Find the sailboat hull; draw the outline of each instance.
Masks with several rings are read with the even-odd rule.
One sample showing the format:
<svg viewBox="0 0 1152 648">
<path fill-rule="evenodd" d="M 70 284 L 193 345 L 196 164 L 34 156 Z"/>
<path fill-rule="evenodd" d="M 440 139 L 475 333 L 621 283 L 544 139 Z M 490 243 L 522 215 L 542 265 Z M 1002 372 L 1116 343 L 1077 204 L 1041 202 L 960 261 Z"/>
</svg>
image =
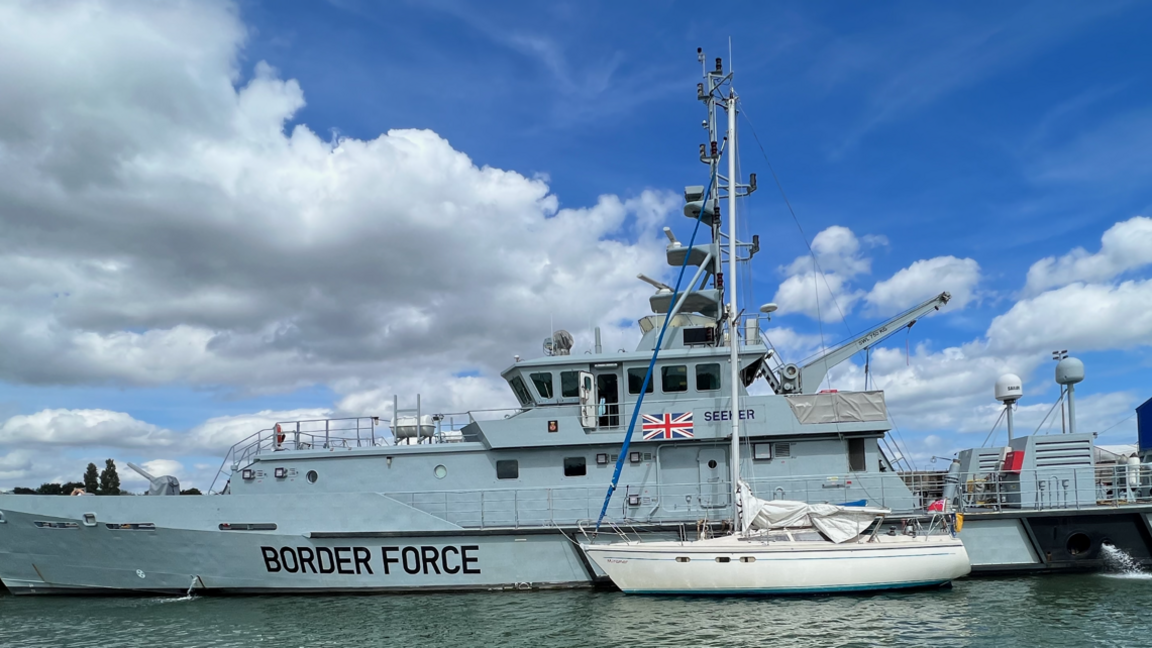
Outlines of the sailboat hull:
<svg viewBox="0 0 1152 648">
<path fill-rule="evenodd" d="M 962 543 L 957 539 L 945 536 L 898 537 L 880 536 L 872 540 L 841 544 L 801 541 L 768 542 L 728 537 L 690 542 L 632 542 L 585 546 L 586 555 L 625 593 L 639 594 L 746 595 L 783 595 L 858 592 L 941 586 L 970 573 L 969 559 Z"/>
</svg>

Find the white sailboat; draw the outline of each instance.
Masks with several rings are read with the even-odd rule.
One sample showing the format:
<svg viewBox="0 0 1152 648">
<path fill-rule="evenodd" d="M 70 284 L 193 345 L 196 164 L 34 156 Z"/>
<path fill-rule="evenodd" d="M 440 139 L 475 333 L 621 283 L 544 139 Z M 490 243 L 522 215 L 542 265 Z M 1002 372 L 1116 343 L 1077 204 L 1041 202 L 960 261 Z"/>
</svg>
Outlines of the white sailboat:
<svg viewBox="0 0 1152 648">
<path fill-rule="evenodd" d="M 740 478 L 740 407 L 737 323 L 736 152 L 736 96 L 728 72 L 729 92 L 723 103 L 727 112 L 728 206 L 728 307 L 726 315 L 731 353 L 731 474 L 734 534 L 689 541 L 643 541 L 639 540 L 583 545 L 587 555 L 624 593 L 724 595 L 733 594 L 798 594 L 852 592 L 941 586 L 970 573 L 970 563 L 962 542 L 951 533 L 879 534 L 886 509 L 756 499 Z"/>
</svg>

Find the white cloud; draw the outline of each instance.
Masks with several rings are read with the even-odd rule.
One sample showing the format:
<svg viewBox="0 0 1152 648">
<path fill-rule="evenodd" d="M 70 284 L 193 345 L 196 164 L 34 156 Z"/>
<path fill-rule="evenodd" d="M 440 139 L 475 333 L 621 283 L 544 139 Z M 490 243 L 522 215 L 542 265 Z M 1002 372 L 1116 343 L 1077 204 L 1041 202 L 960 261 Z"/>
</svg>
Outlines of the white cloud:
<svg viewBox="0 0 1152 648">
<path fill-rule="evenodd" d="M 1125 349 L 1152 344 L 1152 291 L 1152 279 L 1126 281 L 1118 285 L 1074 283 L 1018 302 L 1006 313 L 995 318 L 987 332 L 990 349 L 996 352 L 1041 354 L 1055 348 L 1071 349 L 1077 352 L 1113 349 Z"/>
<path fill-rule="evenodd" d="M 16 450 L 4 455 L 0 456 L 0 480 L 7 482 L 12 482 L 18 480 L 23 479 L 29 475 L 33 469 L 34 463 L 32 452 L 25 450 Z"/>
<path fill-rule="evenodd" d="M 1060 257 L 1047 257 L 1033 264 L 1028 271 L 1025 294 L 1034 295 L 1048 289 L 1067 285 L 1076 282 L 1101 282 L 1110 280 L 1125 272 L 1152 264 L 1152 217 L 1136 216 L 1128 220 L 1116 223 L 1102 235 L 1100 251 L 1092 254 L 1080 246 Z"/>
<path fill-rule="evenodd" d="M 332 416 L 331 410 L 316 408 L 279 411 L 265 410 L 253 414 L 213 417 L 189 431 L 185 445 L 190 450 L 209 452 L 223 456 L 224 452 L 240 441 L 245 440 L 263 430 L 269 430 L 278 422 L 325 419 Z"/>
<path fill-rule="evenodd" d="M 821 271 L 848 277 L 852 277 L 870 272 L 871 260 L 861 255 L 861 243 L 851 229 L 841 226 L 831 226 L 819 232 L 814 238 L 811 245 L 812 253 L 815 257 Z M 786 274 L 795 275 L 813 271 L 812 256 L 801 256 L 794 260 L 785 270 Z M 885 244 L 887 239 L 872 237 L 868 239 L 874 244 Z"/>
<path fill-rule="evenodd" d="M 800 313 L 826 321 L 835 321 L 850 313 L 856 302 L 865 295 L 864 291 L 853 289 L 850 284 L 853 278 L 870 272 L 871 260 L 862 254 L 861 242 L 851 230 L 842 226 L 831 226 L 818 233 L 812 241 L 812 256 L 800 256 L 781 270 L 787 276 L 779 287 L 773 300 L 779 305 L 781 315 Z M 866 237 L 869 245 L 887 244 L 883 237 Z"/>
<path fill-rule="evenodd" d="M 788 276 L 779 286 L 773 300 L 779 305 L 781 315 L 800 313 L 827 322 L 836 321 L 850 313 L 856 303 L 866 295 L 862 290 L 850 290 L 847 278 L 834 274 L 826 274 L 819 276 L 812 273 Z"/>
<path fill-rule="evenodd" d="M 943 256 L 916 261 L 906 268 L 900 270 L 888 279 L 877 282 L 865 298 L 873 313 L 894 314 L 924 301 L 945 290 L 953 296 L 947 307 L 955 309 L 963 308 L 975 298 L 975 289 L 981 278 L 979 263 L 970 258 L 959 259 L 953 256 Z"/>
<path fill-rule="evenodd" d="M 246 31 L 230 5 L 211 3 L 176 5 L 128 2 L 11 3 L 0 8 L 0 85 L 9 89 L 0 100 L 0 263 L 7 269 L 0 281 L 0 380 L 40 384 L 194 385 L 251 393 L 288 390 L 318 383 L 370 381 L 372 389 L 395 390 L 378 376 L 399 376 L 416 364 L 442 367 L 450 375 L 471 370 L 494 376 L 517 353 L 533 353 L 551 321 L 585 339 L 597 323 L 611 340 L 627 329 L 618 323 L 647 311 L 648 290 L 634 275 L 667 272 L 657 225 L 679 201 L 671 192 L 645 191 L 627 199 L 606 194 L 590 207 L 562 209 L 543 178 L 477 165 L 433 131 L 396 129 L 373 139 L 322 139 L 305 124 L 283 131 L 306 101 L 303 89 L 262 62 L 246 80 L 238 67 Z"/>
<path fill-rule="evenodd" d="M 11 444 L 35 444 L 77 446 L 102 446 L 126 448 L 141 447 L 163 447 L 175 445 L 176 439 L 173 432 L 133 418 L 126 413 L 95 409 L 48 409 L 29 415 L 19 415 L 11 417 L 0 426 L 0 443 Z"/>
</svg>

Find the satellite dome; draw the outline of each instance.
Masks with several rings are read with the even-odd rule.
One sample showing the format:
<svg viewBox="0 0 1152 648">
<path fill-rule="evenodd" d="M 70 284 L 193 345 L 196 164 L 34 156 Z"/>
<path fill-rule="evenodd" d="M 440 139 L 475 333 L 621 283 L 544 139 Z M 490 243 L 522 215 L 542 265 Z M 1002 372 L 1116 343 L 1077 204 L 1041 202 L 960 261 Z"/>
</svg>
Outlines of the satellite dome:
<svg viewBox="0 0 1152 648">
<path fill-rule="evenodd" d="M 1068 357 L 1063 359 L 1057 364 L 1055 372 L 1055 379 L 1058 384 L 1065 385 L 1075 384 L 1081 382 L 1085 376 L 1083 363 L 1079 359 L 1072 357 Z"/>
<path fill-rule="evenodd" d="M 1015 401 L 1022 397 L 1022 381 L 1017 375 L 1009 373 L 1001 376 L 995 383 L 994 393 L 995 399 L 1002 402 Z"/>
</svg>

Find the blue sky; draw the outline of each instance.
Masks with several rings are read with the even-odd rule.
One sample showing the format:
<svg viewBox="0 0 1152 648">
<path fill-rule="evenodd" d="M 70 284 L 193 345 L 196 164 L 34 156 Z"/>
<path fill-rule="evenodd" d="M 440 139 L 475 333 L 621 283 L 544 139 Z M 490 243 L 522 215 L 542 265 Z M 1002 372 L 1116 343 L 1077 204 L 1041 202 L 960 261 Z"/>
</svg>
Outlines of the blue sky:
<svg viewBox="0 0 1152 648">
<path fill-rule="evenodd" d="M 600 323 L 612 344 L 633 347 L 646 293 L 635 272 L 661 272 L 658 225 L 688 234 L 675 197 L 683 185 L 704 183 L 695 48 L 727 60 L 730 37 L 743 107 L 741 169 L 759 174 L 761 188 L 744 209 L 765 250 L 755 260 L 752 302 L 781 301 L 776 338 L 799 355 L 880 322 L 929 284 L 964 296 L 955 307 L 890 340 L 879 371 L 910 453 L 921 458 L 979 444 L 995 416 L 991 381 L 1003 370 L 1021 373 L 1034 422 L 1057 396 L 1046 351 L 1068 347 L 1088 364 L 1081 411 L 1094 431 L 1122 422 L 1152 391 L 1152 328 L 1138 306 L 1152 296 L 1152 250 L 1124 244 L 1146 236 L 1152 196 L 1152 93 L 1147 67 L 1152 7 L 1139 3 L 812 4 L 799 2 L 701 6 L 697 3 L 418 3 L 335 1 L 149 6 L 145 3 L 64 3 L 54 15 L 25 3 L 6 9 L 10 26 L 39 39 L 8 38 L 8 59 L 38 61 L 24 70 L 0 69 L 0 81 L 18 90 L 0 127 L 1 162 L 39 174 L 0 188 L 0 223 L 21 235 L 1 251 L 27 262 L 0 291 L 12 316 L 0 381 L 0 488 L 70 475 L 104 455 L 155 462 L 197 484 L 229 431 L 295 413 L 377 413 L 398 392 L 446 390 L 438 406 L 466 408 L 511 401 L 497 374 L 514 352 L 533 357 L 552 317 L 581 336 Z M 773 183 L 751 126 L 776 170 L 808 240 L 823 240 L 821 261 L 846 317 L 817 322 L 784 287 L 804 287 L 805 242 Z M 495 315 L 454 351 L 429 324 L 474 307 L 528 322 L 527 333 L 505 331 Z M 333 185 L 305 190 L 296 173 L 342 147 L 358 166 L 398 180 L 379 183 L 333 170 Z M 558 272 L 537 305 L 517 302 L 504 274 L 530 275 L 540 266 Z M 456 287 L 463 273 L 481 275 L 501 299 L 473 304 Z M 469 217 L 450 226 L 462 235 L 451 245 L 428 222 L 449 202 Z M 385 158 L 368 143 L 405 129 L 426 129 Z M 563 256 L 554 253 L 569 221 L 594 234 Z M 49 134 L 35 115 L 63 115 L 75 133 Z M 841 389 L 859 386 L 859 362 L 831 376 Z M 407 248 L 424 249 L 435 266 L 399 261 Z M 1110 428 L 1105 442 L 1128 441 L 1135 423 Z M 461 153 L 478 168 L 445 173 Z M 84 236 L 82 223 L 101 223 L 101 235 Z M 50 156 L 74 148 L 79 165 Z M 503 268 L 503 258 L 523 259 L 524 268 Z M 91 170 L 113 168 L 119 185 Z M 50 61 L 89 60 L 87 69 Z M 483 166 L 515 175 L 493 179 Z"/>
</svg>

